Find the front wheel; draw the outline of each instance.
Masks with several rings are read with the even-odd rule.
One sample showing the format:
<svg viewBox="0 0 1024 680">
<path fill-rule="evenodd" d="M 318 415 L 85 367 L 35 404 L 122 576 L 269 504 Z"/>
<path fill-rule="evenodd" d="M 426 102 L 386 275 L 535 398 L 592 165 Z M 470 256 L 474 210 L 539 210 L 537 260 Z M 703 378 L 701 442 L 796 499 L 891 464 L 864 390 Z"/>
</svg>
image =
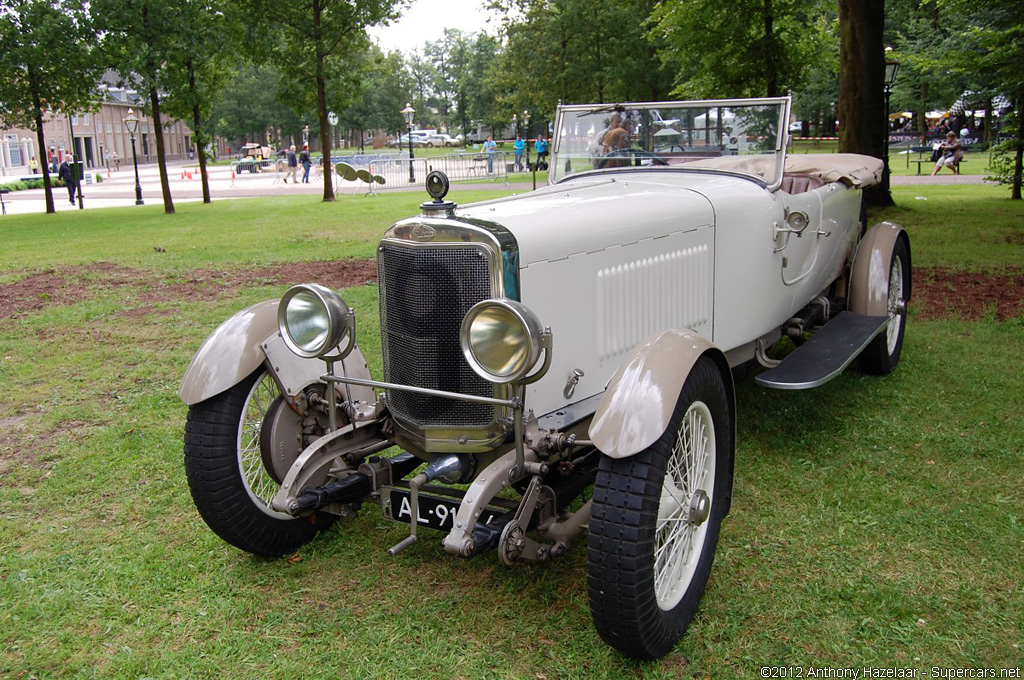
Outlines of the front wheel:
<svg viewBox="0 0 1024 680">
<path fill-rule="evenodd" d="M 272 510 L 270 502 L 281 486 L 272 467 L 268 469 L 261 433 L 269 419 L 297 416 L 281 404 L 280 392 L 272 377 L 262 366 L 243 381 L 224 392 L 189 408 L 186 424 L 184 454 L 187 479 L 194 502 L 206 524 L 226 542 L 253 554 L 271 557 L 289 554 L 313 539 L 318 530 L 329 525 L 330 520 L 316 515 L 299 518 Z"/>
<path fill-rule="evenodd" d="M 887 295 L 887 311 L 889 318 L 889 323 L 885 332 L 877 336 L 863 351 L 860 358 L 861 367 L 867 373 L 877 375 L 887 375 L 896 368 L 900 360 L 907 319 L 907 299 L 910 293 L 911 279 L 911 269 L 909 253 L 905 242 L 901 239 L 896 241 L 890 261 Z"/>
<path fill-rule="evenodd" d="M 652 446 L 633 457 L 622 459 L 602 458 L 595 483 L 588 541 L 588 589 L 593 620 L 601 638 L 628 656 L 656 660 L 669 652 L 688 627 L 701 600 L 709 576 L 726 508 L 733 451 L 731 405 L 722 376 L 712 359 L 704 357 L 697 361 L 679 396 L 668 428 Z"/>
</svg>

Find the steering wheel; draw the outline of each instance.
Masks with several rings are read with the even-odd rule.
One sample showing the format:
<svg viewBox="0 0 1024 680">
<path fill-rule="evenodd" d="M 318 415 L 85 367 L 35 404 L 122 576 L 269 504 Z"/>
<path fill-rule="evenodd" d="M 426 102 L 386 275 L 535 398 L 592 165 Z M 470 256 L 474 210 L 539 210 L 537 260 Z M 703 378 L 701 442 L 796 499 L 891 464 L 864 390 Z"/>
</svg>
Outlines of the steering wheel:
<svg viewBox="0 0 1024 680">
<path fill-rule="evenodd" d="M 640 165 L 640 159 L 650 159 L 653 165 L 667 166 L 668 162 L 653 153 L 640 149 L 626 147 L 612 150 L 597 162 L 597 169 L 603 169 L 607 167 L 619 167 L 624 165 L 621 163 L 614 163 L 618 159 L 637 159 L 636 165 Z M 627 162 L 625 166 L 632 165 L 632 162 Z"/>
</svg>

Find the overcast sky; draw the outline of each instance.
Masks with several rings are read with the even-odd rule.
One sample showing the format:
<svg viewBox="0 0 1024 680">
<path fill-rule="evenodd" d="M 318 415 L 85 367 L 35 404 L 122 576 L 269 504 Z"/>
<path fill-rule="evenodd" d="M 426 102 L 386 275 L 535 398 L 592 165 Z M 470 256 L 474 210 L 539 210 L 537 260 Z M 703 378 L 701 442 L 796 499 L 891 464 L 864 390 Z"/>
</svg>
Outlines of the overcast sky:
<svg viewBox="0 0 1024 680">
<path fill-rule="evenodd" d="M 369 33 L 385 51 L 399 50 L 406 54 L 415 49 L 422 51 L 423 43 L 440 39 L 445 28 L 453 28 L 469 33 L 484 31 L 495 34 L 500 15 L 482 8 L 487 0 L 412 0 L 410 7 L 404 11 L 400 19 L 386 27 L 374 27 L 369 29 Z"/>
</svg>

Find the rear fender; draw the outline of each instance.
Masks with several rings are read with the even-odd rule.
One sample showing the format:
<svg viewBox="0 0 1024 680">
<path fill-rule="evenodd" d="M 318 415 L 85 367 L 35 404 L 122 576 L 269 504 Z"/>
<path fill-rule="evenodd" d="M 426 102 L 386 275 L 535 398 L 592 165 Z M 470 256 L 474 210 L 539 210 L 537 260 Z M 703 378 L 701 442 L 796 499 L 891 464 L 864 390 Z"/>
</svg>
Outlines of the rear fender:
<svg viewBox="0 0 1024 680">
<path fill-rule="evenodd" d="M 268 300 L 243 309 L 230 317 L 208 336 L 197 351 L 184 375 L 178 394 L 184 403 L 190 406 L 221 393 L 239 383 L 265 362 L 282 391 L 290 398 L 298 396 L 309 385 L 317 382 L 326 371 L 326 364 L 320 359 L 304 359 L 288 350 L 279 334 L 277 318 L 278 300 Z M 344 375 L 367 379 L 371 378 L 365 359 L 357 346 L 341 363 Z M 351 400 L 373 403 L 372 388 L 351 386 L 338 388 L 351 394 Z"/>
<path fill-rule="evenodd" d="M 732 375 L 724 354 L 708 340 L 688 329 L 664 331 L 644 341 L 634 349 L 612 377 L 589 428 L 589 436 L 599 450 L 612 458 L 625 458 L 639 453 L 654 443 L 666 430 L 684 383 L 698 358 L 706 354 L 714 359 L 720 370 L 731 404 L 730 420 L 735 437 L 735 399 Z"/>
<path fill-rule="evenodd" d="M 850 276 L 850 285 L 849 310 L 869 316 L 885 316 L 889 315 L 888 296 L 890 265 L 893 251 L 897 242 L 904 240 L 909 258 L 910 248 L 909 238 L 901 225 L 891 222 L 882 222 L 870 228 L 858 246 Z M 911 296 L 910 280 L 905 282 L 905 295 L 908 302 Z"/>
</svg>

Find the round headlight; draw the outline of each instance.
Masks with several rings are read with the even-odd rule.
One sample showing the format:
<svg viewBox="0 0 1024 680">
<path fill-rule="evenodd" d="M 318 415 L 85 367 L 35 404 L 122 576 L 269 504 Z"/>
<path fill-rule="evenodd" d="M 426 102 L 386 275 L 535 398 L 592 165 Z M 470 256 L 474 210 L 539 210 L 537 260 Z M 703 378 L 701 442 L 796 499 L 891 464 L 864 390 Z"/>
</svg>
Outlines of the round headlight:
<svg viewBox="0 0 1024 680">
<path fill-rule="evenodd" d="M 473 306 L 466 315 L 462 324 L 460 338 L 464 355 L 472 369 L 483 378 L 496 383 L 509 383 L 524 377 L 535 365 L 540 356 L 542 329 L 540 322 L 530 310 L 520 303 L 507 299 L 483 300 Z"/>
<path fill-rule="evenodd" d="M 348 343 L 341 351 L 342 356 L 348 353 L 354 343 L 354 313 L 339 295 L 326 287 L 316 284 L 301 284 L 289 289 L 279 302 L 278 317 L 279 330 L 286 344 L 295 354 L 305 358 L 322 357 L 343 343 Z"/>
</svg>

